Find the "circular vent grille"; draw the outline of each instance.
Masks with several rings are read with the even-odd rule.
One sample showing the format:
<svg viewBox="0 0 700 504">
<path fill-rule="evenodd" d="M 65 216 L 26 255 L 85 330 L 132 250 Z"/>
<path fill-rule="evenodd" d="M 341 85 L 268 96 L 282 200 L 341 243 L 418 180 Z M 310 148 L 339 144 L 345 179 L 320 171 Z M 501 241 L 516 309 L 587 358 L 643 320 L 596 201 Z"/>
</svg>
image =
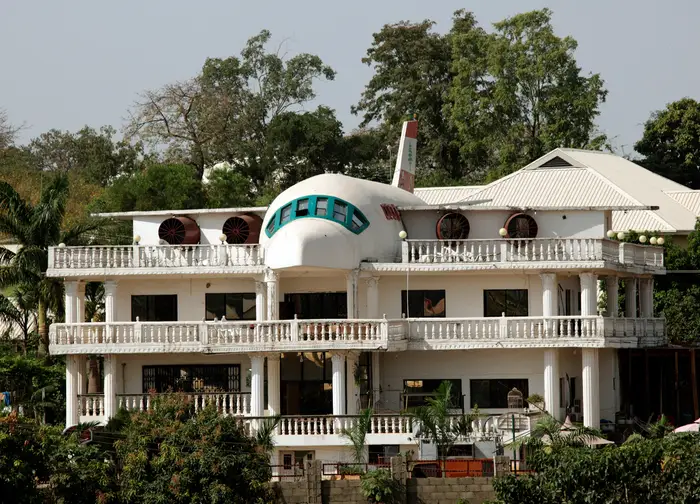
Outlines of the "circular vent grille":
<svg viewBox="0 0 700 504">
<path fill-rule="evenodd" d="M 507 231 L 507 238 L 521 239 L 536 238 L 538 231 L 538 227 L 534 218 L 526 214 L 520 213 L 511 216 L 506 222 L 504 226 Z"/>
<path fill-rule="evenodd" d="M 158 230 L 158 237 L 171 245 L 192 244 L 198 244 L 200 237 L 200 231 L 196 222 L 188 217 L 172 217 L 162 222 Z"/>
<path fill-rule="evenodd" d="M 226 220 L 222 228 L 222 232 L 227 238 L 227 243 L 232 244 L 253 244 L 258 243 L 260 231 L 262 224 L 262 220 L 259 216 L 250 214 L 244 214 L 231 217 Z"/>
<path fill-rule="evenodd" d="M 469 236 L 470 226 L 468 220 L 463 214 L 457 213 L 448 213 L 439 219 L 436 226 L 436 234 L 438 239 L 445 240 L 460 240 L 465 239 Z"/>
</svg>

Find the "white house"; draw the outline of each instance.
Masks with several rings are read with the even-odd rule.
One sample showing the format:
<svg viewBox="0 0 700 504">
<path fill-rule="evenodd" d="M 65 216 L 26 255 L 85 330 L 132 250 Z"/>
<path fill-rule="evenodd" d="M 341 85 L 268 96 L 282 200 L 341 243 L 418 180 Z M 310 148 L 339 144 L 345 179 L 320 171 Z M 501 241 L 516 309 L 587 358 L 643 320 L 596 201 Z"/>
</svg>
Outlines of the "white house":
<svg viewBox="0 0 700 504">
<path fill-rule="evenodd" d="M 121 213 L 110 216 L 133 221 L 134 245 L 51 248 L 48 275 L 66 279 L 66 323 L 51 325 L 51 354 L 67 354 L 67 426 L 88 420 L 106 421 L 120 408 L 145 409 L 154 393 L 183 390 L 200 406 L 214 402 L 224 414 L 240 416 L 254 428 L 263 416 L 283 415 L 275 438 L 279 460 L 285 466 L 307 456 L 335 461 L 348 455 L 339 431 L 355 422 L 359 410 L 372 405 L 375 413 L 367 440 L 372 456 L 410 450 L 421 453 L 415 429 L 401 412 L 422 403 L 444 379 L 452 381 L 455 400 L 468 412 L 475 403 L 486 417 L 474 422 L 474 432 L 463 440 L 467 446 L 512 430 L 514 414 L 508 403 L 509 391 L 543 395 L 545 408 L 560 419 L 567 414 L 593 428 L 614 420 L 621 402 L 617 350 L 664 344 L 664 320 L 653 315 L 653 276 L 665 273 L 662 247 L 616 241 L 613 231 L 628 229 L 627 216 L 642 216 L 650 222 L 641 227 L 670 233 L 695 221 L 679 224 L 682 203 L 662 191 L 684 192 L 673 184 L 624 159 L 597 152 L 557 149 L 513 174 L 482 187 L 412 189 L 416 130 L 413 121 L 405 125 L 394 184 L 388 185 L 331 174 L 315 176 L 282 192 L 269 207 Z M 84 322 L 84 282 L 105 281 L 106 323 Z M 104 357 L 103 393 L 86 395 L 86 356 Z M 619 281 L 626 281 L 625 312 L 598 310 L 601 285 L 607 296 L 607 307 L 617 306 Z M 517 431 L 528 431 L 529 417 L 518 414 Z"/>
</svg>

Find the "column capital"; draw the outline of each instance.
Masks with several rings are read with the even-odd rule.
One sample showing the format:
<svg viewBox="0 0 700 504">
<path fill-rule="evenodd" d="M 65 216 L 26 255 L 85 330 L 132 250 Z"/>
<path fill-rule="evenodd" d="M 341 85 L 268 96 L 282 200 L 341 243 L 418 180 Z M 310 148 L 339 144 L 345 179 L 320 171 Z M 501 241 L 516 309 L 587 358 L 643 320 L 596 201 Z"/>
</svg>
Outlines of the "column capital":
<svg viewBox="0 0 700 504">
<path fill-rule="evenodd" d="M 594 281 L 596 281 L 598 276 L 596 273 L 590 272 L 583 272 L 578 274 L 581 280 Z"/>
<path fill-rule="evenodd" d="M 376 276 L 370 276 L 365 279 L 366 282 L 368 287 L 372 288 L 376 288 L 378 286 L 380 279 L 380 277 Z"/>
<path fill-rule="evenodd" d="M 264 275 L 264 281 L 268 283 L 273 282 L 277 282 L 279 279 L 279 273 L 271 269 L 266 269 Z"/>
<path fill-rule="evenodd" d="M 540 278 L 544 281 L 546 280 L 549 281 L 555 281 L 557 277 L 557 274 L 553 272 L 544 272 L 539 274 Z"/>
<path fill-rule="evenodd" d="M 248 355 L 251 361 L 252 364 L 254 360 L 259 363 L 259 362 L 264 361 L 264 360 L 267 355 L 266 353 L 253 353 Z"/>
<path fill-rule="evenodd" d="M 107 280 L 104 282 L 104 286 L 105 294 L 114 294 L 118 285 L 118 280 Z"/>
<path fill-rule="evenodd" d="M 359 269 L 353 269 L 345 273 L 345 275 L 347 280 L 357 281 L 359 274 Z"/>
<path fill-rule="evenodd" d="M 265 281 L 263 280 L 255 280 L 255 285 L 256 293 L 261 294 L 259 293 L 264 293 L 265 289 Z"/>
<path fill-rule="evenodd" d="M 333 351 L 331 354 L 331 360 L 335 362 L 343 362 L 346 358 L 349 352 L 345 351 Z"/>
<path fill-rule="evenodd" d="M 279 361 L 281 358 L 281 354 L 277 352 L 268 352 L 260 354 L 261 355 L 269 361 Z"/>
<path fill-rule="evenodd" d="M 79 282 L 77 281 L 65 281 L 64 283 L 64 287 L 66 295 L 70 295 L 73 296 L 77 295 Z"/>
</svg>

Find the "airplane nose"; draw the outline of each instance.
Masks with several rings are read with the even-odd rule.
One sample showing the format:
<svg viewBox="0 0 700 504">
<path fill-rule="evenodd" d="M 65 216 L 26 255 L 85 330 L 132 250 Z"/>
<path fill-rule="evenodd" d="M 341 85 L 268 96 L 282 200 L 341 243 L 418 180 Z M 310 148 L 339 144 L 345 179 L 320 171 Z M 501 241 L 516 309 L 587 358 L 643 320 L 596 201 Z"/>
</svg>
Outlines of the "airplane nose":
<svg viewBox="0 0 700 504">
<path fill-rule="evenodd" d="M 307 218 L 297 220 L 289 223 L 277 231 L 265 244 L 265 264 L 272 269 L 279 269 L 299 267 L 311 267 L 345 269 L 355 269 L 359 263 L 360 248 L 359 237 L 355 235 L 338 224 L 323 219 Z"/>
</svg>

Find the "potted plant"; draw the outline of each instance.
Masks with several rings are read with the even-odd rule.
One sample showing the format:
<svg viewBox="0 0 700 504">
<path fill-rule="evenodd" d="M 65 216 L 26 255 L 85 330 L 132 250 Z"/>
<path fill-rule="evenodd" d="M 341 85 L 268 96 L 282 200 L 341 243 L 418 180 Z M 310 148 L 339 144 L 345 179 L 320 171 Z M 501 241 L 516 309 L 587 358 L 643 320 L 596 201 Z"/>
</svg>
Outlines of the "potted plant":
<svg viewBox="0 0 700 504">
<path fill-rule="evenodd" d="M 398 503 L 400 499 L 401 485 L 397 481 L 393 479 L 389 471 L 385 469 L 370 470 L 361 476 L 361 489 L 364 497 L 367 498 L 368 503 L 381 504 L 394 504 Z"/>
<path fill-rule="evenodd" d="M 527 401 L 530 406 L 530 410 L 537 410 L 541 412 L 545 412 L 545 402 L 543 397 L 539 394 L 535 394 L 530 395 L 527 399 Z"/>
</svg>

